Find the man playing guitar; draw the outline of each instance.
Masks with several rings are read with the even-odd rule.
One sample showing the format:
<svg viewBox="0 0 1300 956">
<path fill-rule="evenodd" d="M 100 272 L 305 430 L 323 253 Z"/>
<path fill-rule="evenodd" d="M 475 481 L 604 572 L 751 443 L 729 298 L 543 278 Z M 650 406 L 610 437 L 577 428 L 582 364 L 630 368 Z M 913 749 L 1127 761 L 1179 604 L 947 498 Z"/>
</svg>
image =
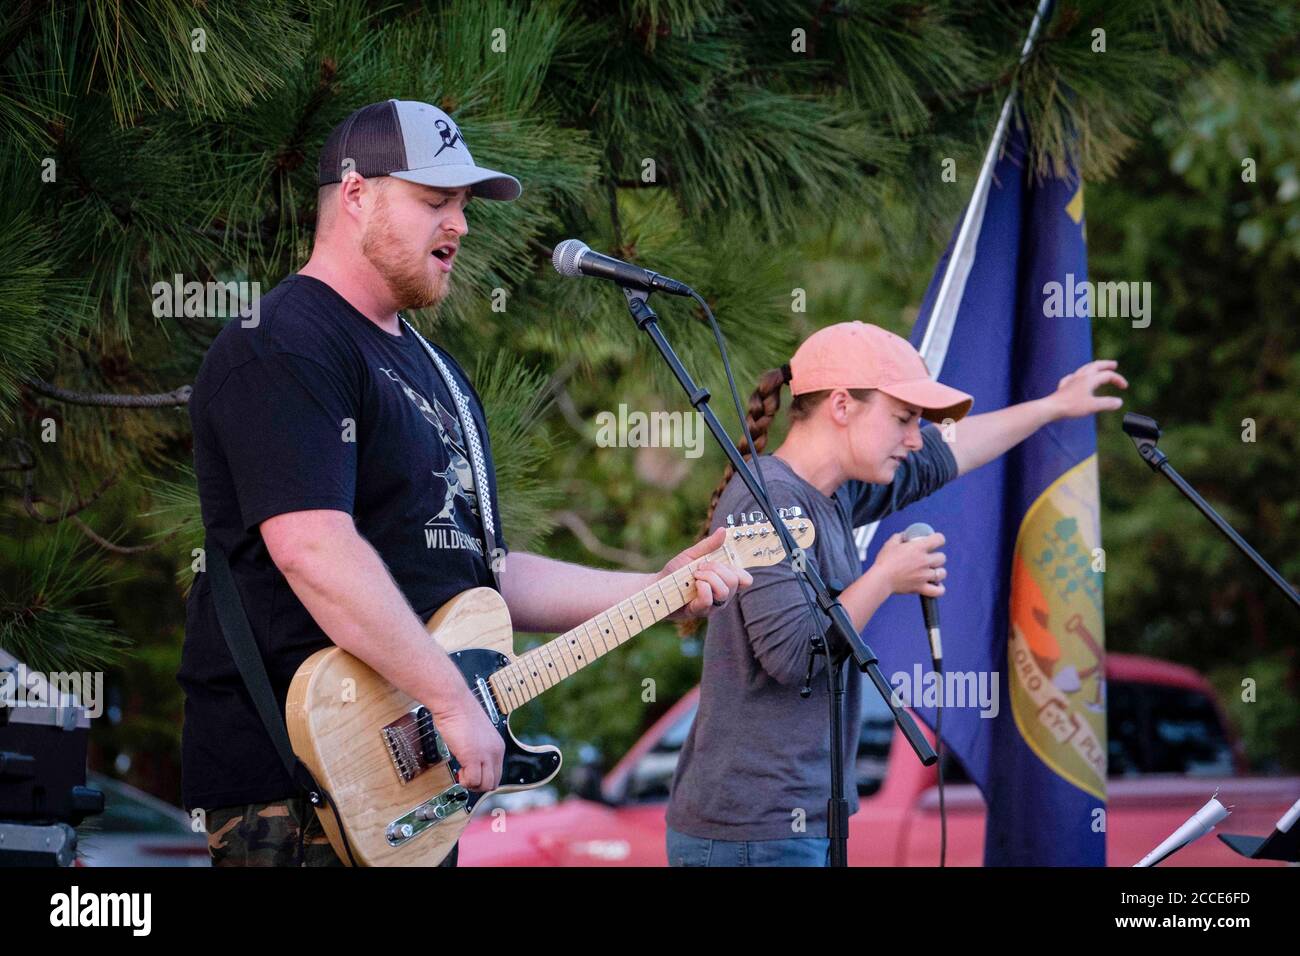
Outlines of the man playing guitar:
<svg viewBox="0 0 1300 956">
<path fill-rule="evenodd" d="M 519 630 L 563 632 L 720 546 L 722 530 L 677 556 L 658 574 L 619 573 L 582 567 L 523 552 L 506 553 L 486 424 L 479 397 L 458 363 L 414 332 L 398 312 L 432 306 L 444 299 L 466 227 L 465 207 L 472 199 L 513 200 L 522 191 L 516 178 L 474 165 L 458 127 L 443 111 L 425 103 L 391 100 L 358 109 L 331 132 L 320 156 L 318 220 L 309 262 L 263 297 L 256 322 L 231 321 L 205 355 L 190 401 L 197 483 L 209 545 L 224 553 L 280 707 L 297 667 L 332 642 L 427 708 L 460 768 L 458 783 L 480 793 L 498 788 L 504 744 L 464 679 L 422 621 L 466 588 L 496 587 Z M 190 592 L 179 681 L 186 694 L 182 763 L 184 803 L 193 811 L 202 809 L 214 865 L 340 865 L 311 806 L 284 769 L 223 638 L 207 573 L 202 573 Z M 707 561 L 696 568 L 696 596 L 675 617 L 705 617 L 752 580 L 744 569 Z"/>
</svg>

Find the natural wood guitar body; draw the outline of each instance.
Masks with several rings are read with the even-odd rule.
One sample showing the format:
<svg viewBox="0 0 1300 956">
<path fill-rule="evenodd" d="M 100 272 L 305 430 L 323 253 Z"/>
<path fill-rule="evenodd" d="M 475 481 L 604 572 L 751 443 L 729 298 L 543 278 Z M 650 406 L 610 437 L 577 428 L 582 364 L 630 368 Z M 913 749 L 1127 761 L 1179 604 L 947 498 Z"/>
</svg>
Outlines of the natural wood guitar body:
<svg viewBox="0 0 1300 956">
<path fill-rule="evenodd" d="M 363 662 L 339 648 L 331 647 L 314 653 L 297 671 L 287 698 L 287 721 L 294 750 L 348 821 L 348 837 L 353 857 L 362 865 L 393 865 L 436 866 L 445 858 L 468 823 L 474 806 L 453 812 L 402 846 L 391 846 L 385 834 L 390 823 L 456 784 L 448 761 L 430 767 L 409 781 L 401 780 L 380 730 L 418 707 L 418 703 L 389 684 Z M 443 606 L 426 624 L 430 633 L 449 654 L 479 648 L 515 660 L 512 627 L 504 599 L 492 588 L 479 588 L 464 592 Z M 557 748 L 529 748 L 515 740 L 503 718 L 504 736 L 524 753 L 554 756 L 553 765 L 543 779 L 513 785 L 504 777 L 499 793 L 549 782 L 562 765 Z M 322 807 L 317 812 L 334 848 L 347 860 L 334 812 Z"/>
</svg>

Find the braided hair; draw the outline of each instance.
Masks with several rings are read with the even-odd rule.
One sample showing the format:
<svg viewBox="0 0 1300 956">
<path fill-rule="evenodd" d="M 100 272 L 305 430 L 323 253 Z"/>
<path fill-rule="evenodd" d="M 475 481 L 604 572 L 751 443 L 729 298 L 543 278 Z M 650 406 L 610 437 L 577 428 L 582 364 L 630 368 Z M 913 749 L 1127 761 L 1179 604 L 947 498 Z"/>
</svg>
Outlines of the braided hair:
<svg viewBox="0 0 1300 956">
<path fill-rule="evenodd" d="M 780 408 L 782 388 L 790 382 L 792 377 L 789 362 L 769 370 L 760 375 L 757 386 L 749 398 L 746 421 L 756 454 L 761 454 L 766 448 L 770 426 Z M 791 423 L 806 419 L 831 393 L 832 388 L 801 394 L 792 398 L 789 413 Z M 715 511 L 722 495 L 736 471 L 729 461 L 721 479 L 711 495 L 709 506 L 699 534 L 700 539 L 708 536 Z M 703 622 L 700 618 L 678 622 L 678 633 L 684 637 L 697 633 Z M 874 389 L 849 389 L 849 393 L 855 400 L 866 401 Z M 742 435 L 737 446 L 743 458 L 749 460 L 752 454 L 748 443 Z"/>
</svg>

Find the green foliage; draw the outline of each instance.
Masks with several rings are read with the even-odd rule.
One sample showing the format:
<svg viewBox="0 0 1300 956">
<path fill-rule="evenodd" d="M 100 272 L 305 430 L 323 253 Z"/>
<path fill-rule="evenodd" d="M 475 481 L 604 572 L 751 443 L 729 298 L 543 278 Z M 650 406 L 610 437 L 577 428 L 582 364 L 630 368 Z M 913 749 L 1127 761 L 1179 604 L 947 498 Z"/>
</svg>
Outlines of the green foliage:
<svg viewBox="0 0 1300 956">
<path fill-rule="evenodd" d="M 1126 320 L 1095 320 L 1096 349 L 1135 371 L 1126 404 L 1158 419 L 1167 433 L 1161 443 L 1176 468 L 1291 582 L 1300 579 L 1300 507 L 1294 475 L 1300 447 L 1294 397 L 1300 393 L 1300 338 L 1292 317 L 1299 306 L 1300 216 L 1295 170 L 1300 162 L 1300 137 L 1294 125 L 1296 55 L 1289 51 L 1265 72 L 1226 66 L 1188 89 L 1181 117 L 1164 120 L 1115 181 L 1088 194 L 1092 277 L 1151 282 L 1154 307 L 1150 328 L 1136 330 Z M 1250 676 L 1294 642 L 1294 612 L 1269 583 L 1167 483 L 1151 474 L 1116 427 L 1101 431 L 1102 488 L 1108 567 L 1106 596 L 1109 646 L 1172 658 L 1196 667 Z M 1248 743 L 1255 752 L 1276 754 L 1274 741 L 1255 738 Z M 1294 737 L 1297 713 L 1273 732 Z M 1264 729 L 1264 722 L 1246 722 L 1251 733 Z M 1294 767 L 1298 755 L 1293 747 L 1285 759 Z"/>
<path fill-rule="evenodd" d="M 5 574 L 6 596 L 0 600 L 0 646 L 36 671 L 75 671 L 100 669 L 113 658 L 126 641 L 111 623 L 89 615 L 86 593 L 109 585 L 107 568 L 100 562 L 88 559 L 88 547 L 71 528 L 60 528 L 25 554 L 11 542 L 5 541 L 6 564 L 11 567 L 21 562 L 29 571 L 12 580 Z"/>
<path fill-rule="evenodd" d="M 141 0 L 130 4 L 92 3 L 77 6 L 70 18 L 76 46 L 86 45 L 91 53 L 86 84 L 104 88 L 118 122 L 124 124 L 155 106 L 187 109 L 195 116 L 218 116 L 245 105 L 278 83 L 279 70 L 292 65 L 307 36 L 297 15 L 301 8 L 296 4 L 184 4 L 160 0 Z"/>
<path fill-rule="evenodd" d="M 37 223 L 29 211 L 13 206 L 0 207 L 0 240 L 6 253 L 0 260 L 0 340 L 4 347 L 0 351 L 0 423 L 12 426 L 21 383 L 27 377 L 45 372 L 50 360 L 49 344 L 76 332 L 86 321 L 86 303 L 77 282 L 58 274 L 51 260 L 51 241 L 48 229 Z"/>
<path fill-rule="evenodd" d="M 1295 754 L 1300 751 L 1300 695 L 1297 691 L 1293 654 L 1284 653 L 1256 658 L 1245 667 L 1235 666 L 1221 667 L 1212 672 L 1211 679 L 1226 705 L 1228 716 L 1244 743 L 1246 760 L 1252 769 L 1263 771 L 1282 768 L 1295 770 Z"/>
<path fill-rule="evenodd" d="M 545 378 L 540 371 L 521 367 L 505 352 L 490 356 L 482 353 L 475 364 L 474 381 L 485 407 L 497 410 L 490 424 L 490 440 L 495 448 L 508 449 L 508 454 L 495 463 L 498 484 L 511 490 L 509 496 L 501 498 L 500 507 L 508 547 L 512 550 L 531 550 L 552 523 L 549 514 L 559 495 L 543 477 L 542 467 L 560 448 L 538 425 L 550 405 L 551 397 L 544 389 Z M 515 528 L 524 529 L 517 535 L 512 532 Z"/>
<path fill-rule="evenodd" d="M 176 553 L 194 555 L 204 547 L 204 531 L 196 480 L 192 466 L 186 465 L 178 469 L 178 478 L 157 477 L 145 479 L 143 485 L 148 489 L 153 509 L 141 513 L 141 517 L 154 519 L 163 529 L 153 533 L 155 537 L 175 536 L 173 548 Z M 175 577 L 187 598 L 195 576 L 192 563 L 177 566 Z"/>
</svg>

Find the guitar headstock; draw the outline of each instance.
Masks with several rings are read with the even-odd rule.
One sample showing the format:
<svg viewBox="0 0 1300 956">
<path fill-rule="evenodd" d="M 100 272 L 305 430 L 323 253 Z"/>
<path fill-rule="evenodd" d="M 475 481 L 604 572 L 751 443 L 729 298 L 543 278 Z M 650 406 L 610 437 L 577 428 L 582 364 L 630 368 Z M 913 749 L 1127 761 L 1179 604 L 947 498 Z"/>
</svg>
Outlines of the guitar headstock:
<svg viewBox="0 0 1300 956">
<path fill-rule="evenodd" d="M 729 516 L 726 538 L 723 547 L 730 561 L 738 567 L 757 567 L 774 565 L 785 559 L 785 551 L 772 524 L 762 520 L 762 511 L 753 511 L 741 518 L 754 520 L 732 525 L 733 517 Z M 803 516 L 800 507 L 778 509 L 778 514 L 793 538 L 796 547 L 806 550 L 815 540 L 815 528 L 810 518 Z"/>
</svg>

